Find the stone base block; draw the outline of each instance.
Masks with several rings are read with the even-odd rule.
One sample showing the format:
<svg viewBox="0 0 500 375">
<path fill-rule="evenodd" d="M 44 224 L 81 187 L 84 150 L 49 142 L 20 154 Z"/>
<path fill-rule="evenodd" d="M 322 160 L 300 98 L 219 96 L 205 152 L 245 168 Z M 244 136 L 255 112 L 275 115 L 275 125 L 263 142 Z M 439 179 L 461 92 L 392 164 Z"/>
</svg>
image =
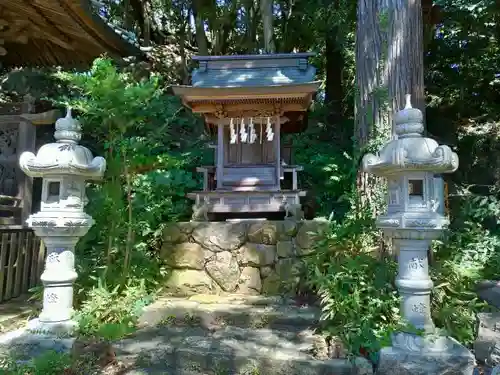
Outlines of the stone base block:
<svg viewBox="0 0 500 375">
<path fill-rule="evenodd" d="M 473 354 L 466 348 L 453 339 L 448 337 L 430 338 L 425 338 L 410 334 L 405 334 L 399 333 L 393 340 L 393 346 L 384 348 L 380 352 L 380 358 L 378 367 L 376 373 L 378 375 L 474 375 L 475 359 Z"/>
<path fill-rule="evenodd" d="M 474 344 L 474 352 L 477 360 L 484 363 L 489 366 L 493 367 L 494 366 L 500 365 L 500 313 L 496 312 L 492 313 L 478 313 L 478 319 L 479 321 L 477 338 Z"/>
<path fill-rule="evenodd" d="M 294 296 L 301 287 L 304 278 L 303 259 L 314 252 L 316 242 L 323 238 L 330 224 L 325 220 L 297 221 L 288 220 L 280 221 L 243 221 L 236 222 L 191 222 L 171 223 L 165 226 L 163 237 L 163 245 L 160 255 L 172 269 L 164 288 L 170 295 L 185 296 L 201 293 L 212 294 L 235 293 L 249 295 L 283 295 Z"/>
<path fill-rule="evenodd" d="M 71 336 L 75 331 L 77 327 L 77 323 L 75 321 L 71 320 L 60 322 L 43 322 L 37 318 L 29 321 L 26 328 L 30 332 L 34 334 L 48 335 L 61 336 Z"/>
</svg>

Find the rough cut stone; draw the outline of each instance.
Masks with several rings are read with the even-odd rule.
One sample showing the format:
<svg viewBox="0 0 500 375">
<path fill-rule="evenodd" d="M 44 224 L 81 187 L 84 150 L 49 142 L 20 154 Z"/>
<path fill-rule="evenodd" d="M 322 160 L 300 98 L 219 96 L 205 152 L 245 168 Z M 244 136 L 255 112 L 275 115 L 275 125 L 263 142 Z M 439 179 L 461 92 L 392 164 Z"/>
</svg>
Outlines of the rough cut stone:
<svg viewBox="0 0 500 375">
<path fill-rule="evenodd" d="M 294 256 L 294 245 L 292 241 L 278 241 L 276 247 L 277 245 L 277 251 L 278 257 L 282 258 L 286 258 Z"/>
<path fill-rule="evenodd" d="M 246 242 L 238 251 L 238 260 L 241 265 L 247 266 L 247 265 L 256 267 L 273 265 L 275 263 L 276 255 L 276 246 L 272 245 L 266 245 L 258 243 L 254 243 Z"/>
<path fill-rule="evenodd" d="M 319 238 L 315 233 L 328 226 L 328 222 L 319 220 L 298 222 L 293 220 L 267 221 L 250 223 L 210 222 L 184 222 L 167 224 L 163 232 L 164 240 L 160 255 L 174 269 L 206 270 L 206 275 L 211 281 L 210 293 L 235 291 L 240 280 L 241 268 L 253 267 L 259 269 L 261 289 L 266 295 L 276 295 L 293 291 L 302 276 L 298 266 L 300 258 L 296 257 L 309 254 L 315 248 L 303 248 L 298 245 L 310 245 Z M 253 295 L 252 288 L 248 288 L 248 293 Z M 190 290 L 188 294 L 196 293 L 196 290 Z"/>
<path fill-rule="evenodd" d="M 297 232 L 297 221 L 293 220 L 284 220 L 282 223 L 280 230 L 280 239 L 281 239 L 285 240 L 290 238 L 296 236 Z"/>
<path fill-rule="evenodd" d="M 276 265 L 276 272 L 281 282 L 281 290 L 285 292 L 290 292 L 295 290 L 300 282 L 301 277 L 304 273 L 302 264 L 299 260 L 292 258 L 288 258 L 286 259 L 280 259 Z"/>
<path fill-rule="evenodd" d="M 265 266 L 260 268 L 260 272 L 261 278 L 265 278 L 269 276 L 273 271 L 273 268 L 269 266 Z"/>
<path fill-rule="evenodd" d="M 212 278 L 224 291 L 229 292 L 234 291 L 238 283 L 240 276 L 240 271 L 236 257 L 231 253 L 227 251 L 224 251 L 213 254 L 215 255 L 206 263 L 206 271 Z"/>
<path fill-rule="evenodd" d="M 137 374 L 187 374 L 191 375 L 214 374 L 248 375 L 252 374 L 269 375 L 366 375 L 366 373 L 353 373 L 353 363 L 347 359 L 315 360 L 308 352 L 310 345 L 310 335 L 303 335 L 302 329 L 297 335 L 297 329 L 294 325 L 274 329 L 250 327 L 243 328 L 226 325 L 220 328 L 214 324 L 209 333 L 199 326 L 195 327 L 161 326 L 148 328 L 137 332 L 113 344 L 118 360 L 123 362 Z M 242 322 L 253 321 L 247 317 Z"/>
<path fill-rule="evenodd" d="M 256 294 L 260 293 L 262 287 L 260 273 L 259 269 L 254 267 L 244 267 L 241 272 L 240 280 L 238 281 L 239 286 L 239 292 L 247 294 Z"/>
<path fill-rule="evenodd" d="M 170 244 L 175 243 L 184 242 L 188 240 L 188 237 L 186 233 L 181 230 L 181 226 L 175 223 L 170 223 L 165 226 L 165 227 L 163 231 L 163 239 L 164 243 L 168 243 Z"/>
<path fill-rule="evenodd" d="M 285 294 L 293 294 L 295 291 L 300 281 L 301 276 L 303 275 L 302 264 L 299 260 L 292 258 L 286 259 L 279 259 L 275 266 L 275 270 L 272 270 L 262 282 L 262 294 L 270 296 Z"/>
<path fill-rule="evenodd" d="M 275 271 L 272 271 L 262 282 L 262 294 L 269 296 L 274 296 L 279 295 L 282 290 L 282 281 L 279 276 Z"/>
<path fill-rule="evenodd" d="M 322 236 L 329 226 L 329 222 L 327 221 L 313 220 L 315 221 L 304 221 L 301 225 L 296 237 L 296 243 L 298 246 L 298 251 L 299 255 L 306 255 L 315 251 L 314 246 L 317 241 L 322 238 Z"/>
<path fill-rule="evenodd" d="M 184 242 L 184 243 L 173 245 L 171 249 L 171 253 L 167 255 L 167 264 L 174 268 L 187 268 L 192 269 L 203 270 L 205 263 L 205 251 L 199 244 L 195 243 Z"/>
<path fill-rule="evenodd" d="M 373 364 L 367 359 L 363 357 L 356 357 L 352 362 L 353 367 L 352 371 L 352 375 L 373 375 L 374 370 L 373 368 Z"/>
<path fill-rule="evenodd" d="M 254 223 L 249 227 L 248 234 L 249 241 L 255 243 L 259 243 L 269 245 L 276 245 L 277 239 L 278 226 L 277 223 L 264 221 L 262 222 Z"/>
<path fill-rule="evenodd" d="M 182 270 L 173 270 L 166 283 L 166 290 L 177 295 L 189 295 L 203 293 L 209 293 L 214 291 L 214 287 L 212 279 L 204 271 L 186 269 Z"/>
<path fill-rule="evenodd" d="M 379 364 L 376 373 L 378 375 L 472 375 L 475 367 L 475 360 L 474 356 L 471 352 L 454 340 L 450 338 L 442 338 L 447 340 L 450 347 L 442 350 L 433 351 L 424 349 L 420 350 L 414 350 L 400 348 L 390 347 L 383 348 L 380 352 Z"/>
<path fill-rule="evenodd" d="M 479 313 L 478 316 L 479 323 L 477 339 L 474 344 L 474 350 L 476 359 L 488 365 L 493 367 L 500 364 L 500 313 Z"/>
<path fill-rule="evenodd" d="M 241 223 L 215 222 L 211 222 L 207 223 L 201 223 L 193 232 L 193 237 L 196 242 L 209 249 L 215 252 L 225 250 L 230 251 L 238 249 L 246 241 L 246 226 Z"/>
</svg>

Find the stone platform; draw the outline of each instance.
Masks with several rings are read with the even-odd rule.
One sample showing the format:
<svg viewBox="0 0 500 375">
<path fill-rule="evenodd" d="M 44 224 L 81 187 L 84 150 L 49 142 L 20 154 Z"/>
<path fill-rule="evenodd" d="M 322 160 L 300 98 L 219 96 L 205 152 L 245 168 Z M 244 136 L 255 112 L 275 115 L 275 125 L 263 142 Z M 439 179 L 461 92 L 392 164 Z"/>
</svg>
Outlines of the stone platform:
<svg viewBox="0 0 500 375">
<path fill-rule="evenodd" d="M 286 220 L 281 221 L 203 222 L 185 222 L 168 224 L 164 230 L 161 255 L 172 269 L 170 276 L 165 286 L 166 290 L 172 295 L 183 296 L 200 293 L 213 294 L 235 293 L 250 295 L 270 295 L 293 294 L 301 280 L 303 273 L 301 260 L 315 251 L 314 246 L 322 237 L 330 224 L 325 220 L 298 221 Z"/>
<path fill-rule="evenodd" d="M 325 349 L 324 339 L 313 332 L 320 313 L 317 308 L 308 306 L 298 307 L 285 298 L 235 295 L 222 296 L 206 295 L 195 295 L 188 298 L 163 297 L 146 308 L 141 318 L 139 331 L 113 345 L 118 359 L 123 363 L 128 375 L 158 375 L 162 374 L 199 375 L 373 375 L 372 365 L 366 359 L 360 358 L 350 361 L 342 350 L 326 353 L 318 353 Z M 326 357 L 318 359 L 318 354 Z"/>
</svg>

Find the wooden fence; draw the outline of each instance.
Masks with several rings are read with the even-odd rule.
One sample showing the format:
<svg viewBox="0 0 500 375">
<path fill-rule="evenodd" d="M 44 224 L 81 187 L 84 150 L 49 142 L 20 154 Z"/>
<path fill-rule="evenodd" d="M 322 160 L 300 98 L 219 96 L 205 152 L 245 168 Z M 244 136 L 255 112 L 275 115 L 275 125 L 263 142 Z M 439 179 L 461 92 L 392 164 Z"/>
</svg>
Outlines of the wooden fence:
<svg viewBox="0 0 500 375">
<path fill-rule="evenodd" d="M 40 276 L 43 271 L 43 267 L 45 258 L 45 247 L 40 239 L 34 233 L 31 229 L 20 227 L 22 226 L 0 226 L 0 303 L 18 297 L 23 294 L 27 293 L 29 289 L 39 284 Z"/>
</svg>

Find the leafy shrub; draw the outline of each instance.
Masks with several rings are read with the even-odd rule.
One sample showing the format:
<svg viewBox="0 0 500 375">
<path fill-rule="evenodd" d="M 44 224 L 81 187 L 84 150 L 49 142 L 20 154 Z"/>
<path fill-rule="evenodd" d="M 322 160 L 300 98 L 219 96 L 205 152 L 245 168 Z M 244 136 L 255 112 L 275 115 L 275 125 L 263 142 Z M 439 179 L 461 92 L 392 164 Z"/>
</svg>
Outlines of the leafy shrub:
<svg viewBox="0 0 500 375">
<path fill-rule="evenodd" d="M 161 77 L 156 74 L 136 75 L 131 67 L 119 68 L 110 59 L 98 58 L 87 73 L 57 72 L 56 78 L 68 86 L 64 96 L 53 98 L 55 102 L 73 107 L 83 127 L 82 143 L 98 155 L 104 156 L 108 164 L 102 183 L 89 185 L 87 192 L 89 203 L 86 210 L 95 219 L 95 224 L 79 242 L 76 249 L 76 265 L 79 276 L 76 282 L 76 305 L 81 308 L 78 318 L 83 332 L 94 335 L 104 325 L 105 329 L 114 331 L 133 324 L 137 314 L 136 307 L 142 304 L 148 293 L 157 289 L 167 272 L 158 253 L 161 237 L 161 223 L 185 219 L 189 213 L 190 203 L 184 195 L 199 184 L 190 171 L 198 159 L 206 157 L 200 122 L 185 110 L 178 98 L 166 93 Z"/>
<path fill-rule="evenodd" d="M 55 351 L 47 351 L 41 355 L 29 360 L 29 361 L 23 363 L 13 358 L 6 358 L 1 361 L 1 365 L 0 374 L 9 375 L 61 375 L 67 370 L 71 368 L 71 356 L 67 353 L 62 353 Z"/>
<path fill-rule="evenodd" d="M 382 346 L 387 345 L 390 334 L 399 328 L 410 329 L 399 317 L 399 299 L 394 283 L 397 272 L 396 263 L 392 258 L 384 259 L 374 256 L 374 250 L 378 248 L 380 236 L 369 213 L 358 213 L 354 209 L 340 222 L 332 223 L 331 232 L 323 242 L 318 244 L 317 254 L 308 259 L 308 282 L 320 293 L 323 312 L 324 328 L 327 333 L 341 338 L 351 353 L 375 352 Z M 498 227 L 500 204 L 495 196 L 473 196 L 465 195 L 460 211 L 456 213 L 443 241 L 437 241 L 433 249 L 434 259 L 429 270 L 435 285 L 432 295 L 432 315 L 437 328 L 466 345 L 470 345 L 476 337 L 477 313 L 488 308 L 487 304 L 479 300 L 474 289 L 479 280 L 490 278 L 497 279 L 500 262 L 500 231 Z"/>
<path fill-rule="evenodd" d="M 367 214 L 355 215 L 351 213 L 341 222 L 333 222 L 330 232 L 322 242 L 317 244 L 315 255 L 307 259 L 308 281 L 321 297 L 322 318 L 325 331 L 330 335 L 339 337 L 350 352 L 357 354 L 365 352 L 374 353 L 383 346 L 389 343 L 390 334 L 403 326 L 399 314 L 399 298 L 394 283 L 396 264 L 392 259 L 381 259 L 373 254 L 377 249 L 378 234 L 374 227 L 374 220 Z"/>
<path fill-rule="evenodd" d="M 120 291 L 119 285 L 110 290 L 105 286 L 99 285 L 88 292 L 87 297 L 76 316 L 78 326 L 79 334 L 83 336 L 93 336 L 102 338 L 106 340 L 116 340 L 134 331 L 139 316 L 143 308 L 152 301 L 152 297 L 147 292 L 143 282 L 138 285 L 129 285 Z"/>
<path fill-rule="evenodd" d="M 430 270 L 435 284 L 432 297 L 433 317 L 436 324 L 464 344 L 470 345 L 476 337 L 477 320 L 476 314 L 488 307 L 485 303 L 479 300 L 475 291 L 475 287 L 478 281 L 491 278 L 496 279 L 500 276 L 497 268 L 500 264 L 500 232 L 498 226 L 500 210 L 500 205 L 496 196 L 476 196 L 463 192 L 464 196 L 459 211 L 453 221 L 445 241 L 437 242 L 434 251 L 436 259 Z"/>
</svg>

